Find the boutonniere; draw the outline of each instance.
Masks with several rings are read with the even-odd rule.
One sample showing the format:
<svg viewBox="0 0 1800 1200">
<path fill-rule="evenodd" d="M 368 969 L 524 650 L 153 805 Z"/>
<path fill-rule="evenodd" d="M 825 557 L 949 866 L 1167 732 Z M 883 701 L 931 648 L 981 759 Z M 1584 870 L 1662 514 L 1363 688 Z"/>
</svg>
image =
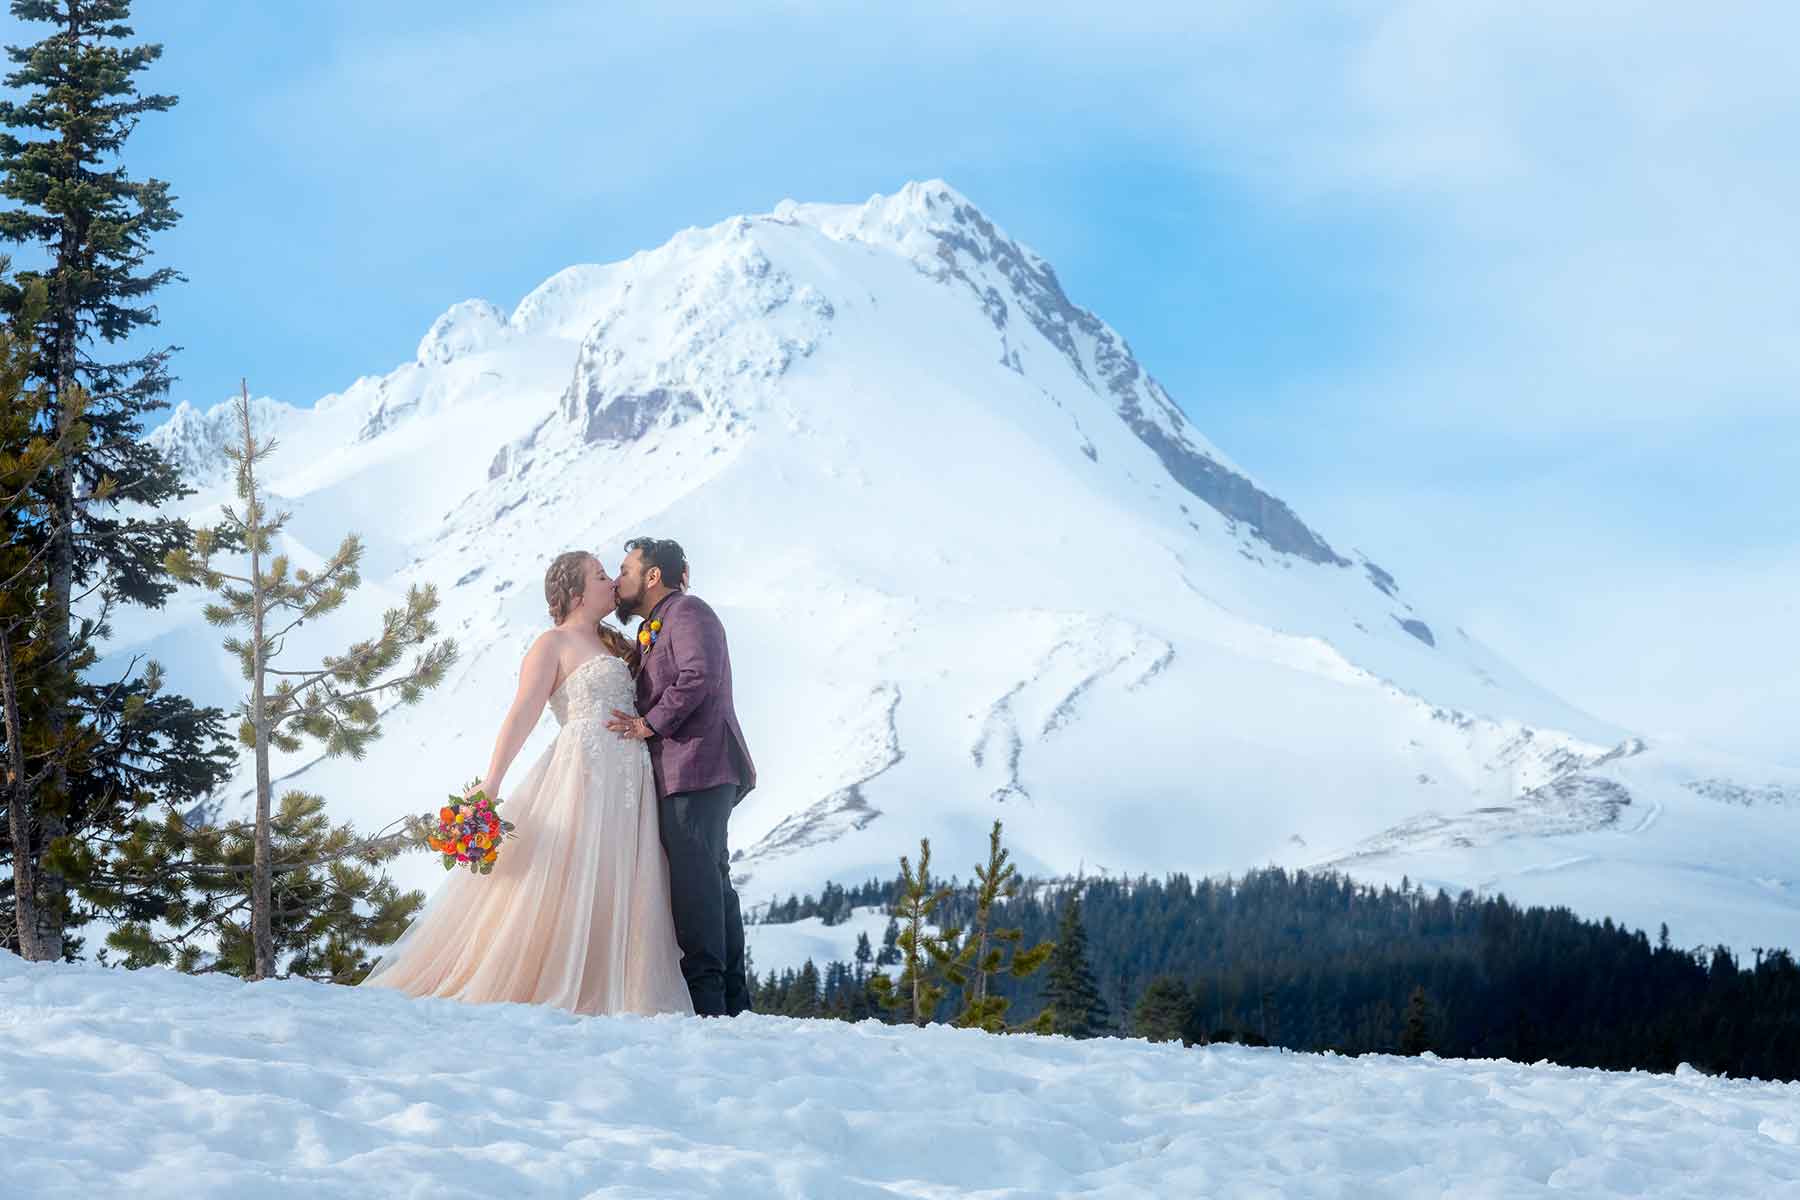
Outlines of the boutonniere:
<svg viewBox="0 0 1800 1200">
<path fill-rule="evenodd" d="M 659 639 L 662 626 L 660 619 L 653 619 L 641 625 L 637 635 L 637 639 L 642 651 L 646 653 L 652 649 Z"/>
</svg>

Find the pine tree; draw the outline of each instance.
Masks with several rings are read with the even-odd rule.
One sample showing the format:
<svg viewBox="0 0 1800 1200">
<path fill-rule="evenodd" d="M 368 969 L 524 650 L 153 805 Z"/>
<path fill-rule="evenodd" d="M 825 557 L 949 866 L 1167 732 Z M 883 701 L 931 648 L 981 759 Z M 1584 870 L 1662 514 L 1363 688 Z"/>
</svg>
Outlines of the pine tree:
<svg viewBox="0 0 1800 1200">
<path fill-rule="evenodd" d="M 1081 888 L 1079 884 L 1070 890 L 1064 905 L 1054 949 L 1050 957 L 1044 992 L 1050 1032 L 1080 1038 L 1098 1037 L 1108 1029 L 1108 1011 L 1094 978 L 1087 956 L 1087 936 L 1083 922 Z"/>
<path fill-rule="evenodd" d="M 75 421 L 58 426 L 45 419 L 50 389 L 35 372 L 33 339 L 46 290 L 41 279 L 24 289 L 17 322 L 0 333 L 0 519 L 5 535 L 0 561 L 0 695 L 4 697 L 5 784 L 0 799 L 8 814 L 0 833 L 0 857 L 10 858 L 13 870 L 0 883 L 0 904 L 13 911 L 14 921 L 0 923 L 0 945 L 15 947 L 27 958 L 71 957 L 81 944 L 69 931 L 100 915 L 117 922 L 158 919 L 181 903 L 189 883 L 174 862 L 157 862 L 125 879 L 119 851 L 153 806 L 189 805 L 227 777 L 233 764 L 218 709 L 201 709 L 162 690 L 162 669 L 153 661 L 108 683 L 83 682 L 105 634 L 104 614 L 78 622 L 63 658 L 52 655 L 57 613 L 48 602 L 52 541 L 44 527 L 55 519 L 55 505 L 39 485 L 51 470 L 87 444 L 86 399 L 78 386 L 64 396 Z M 50 716 L 60 706 L 71 706 L 83 719 L 54 736 Z M 47 786 L 58 772 L 74 785 L 61 804 Z"/>
<path fill-rule="evenodd" d="M 371 949 L 395 941 L 425 901 L 422 891 L 401 892 L 377 867 L 417 847 L 418 834 L 409 827 L 361 838 L 350 824 L 331 824 L 322 797 L 292 790 L 284 794 L 269 823 L 272 870 L 270 935 L 276 961 L 286 963 L 286 974 L 327 982 L 356 983 L 372 968 Z M 167 933 L 146 921 L 127 921 L 108 936 L 107 945 L 122 966 L 172 965 L 181 970 L 258 977 L 251 915 L 254 899 L 256 828 L 250 823 L 193 826 L 171 811 L 162 823 L 145 823 L 120 850 L 123 869 L 152 872 L 172 862 L 188 884 L 185 896 L 158 916 Z M 209 958 L 201 947 L 209 941 L 217 949 Z M 108 949 L 100 951 L 100 961 L 109 961 Z"/>
<path fill-rule="evenodd" d="M 861 986 L 868 977 L 874 961 L 874 951 L 866 930 L 858 933 L 854 956 L 856 965 L 854 975 L 856 983 Z"/>
<path fill-rule="evenodd" d="M 823 989 L 820 974 L 814 962 L 809 957 L 795 976 L 782 1011 L 789 1016 L 801 1018 L 810 1018 L 819 1016 Z"/>
<path fill-rule="evenodd" d="M 1410 995 L 1404 1028 L 1401 1036 L 1399 1050 L 1402 1055 L 1417 1056 L 1431 1049 L 1429 1004 L 1422 985 L 1416 985 Z"/>
<path fill-rule="evenodd" d="M 946 984 L 962 985 L 967 979 L 957 960 L 960 928 L 934 928 L 932 924 L 940 905 L 952 894 L 949 887 L 934 885 L 929 872 L 930 848 L 928 839 L 921 839 L 918 871 L 914 872 L 907 856 L 901 857 L 901 883 L 893 905 L 900 924 L 896 940 L 902 971 L 897 981 L 882 973 L 872 978 L 872 986 L 884 1007 L 904 1014 L 904 1018 L 921 1027 L 930 1021 L 945 993 Z"/>
<path fill-rule="evenodd" d="M 1019 928 L 991 928 L 994 904 L 1016 898 L 1020 886 L 1017 872 L 1001 842 L 1002 823 L 996 819 L 990 833 L 990 854 L 988 862 L 975 868 L 979 885 L 975 897 L 975 922 L 956 960 L 970 981 L 964 990 L 964 1005 L 954 1024 L 998 1033 L 1006 1029 L 1005 1016 L 1011 1001 L 990 991 L 991 977 L 1004 971 L 1013 979 L 1028 978 L 1046 963 L 1055 945 L 1044 941 L 1029 949 L 1021 949 L 1023 931 Z M 1041 1018 L 1029 1028 L 1046 1032 L 1048 1022 Z"/>
<path fill-rule="evenodd" d="M 220 598 L 205 608 L 209 623 L 244 631 L 226 638 L 225 648 L 237 655 L 250 693 L 240 709 L 239 741 L 254 755 L 256 796 L 250 896 L 253 978 L 269 978 L 276 972 L 272 893 L 278 866 L 274 848 L 270 751 L 297 752 L 307 738 L 321 744 L 326 754 L 359 758 L 380 729 L 376 698 L 388 695 L 401 704 L 413 704 L 440 681 L 456 653 L 453 642 L 432 643 L 437 596 L 433 587 L 411 588 L 404 607 L 387 611 L 376 637 L 353 644 L 346 653 L 299 669 L 274 666 L 288 632 L 337 610 L 360 583 L 361 542 L 351 533 L 317 572 L 293 568 L 286 556 L 271 551 L 290 514 L 269 511 L 255 473 L 275 444 L 255 438 L 246 384 L 237 403 L 240 443 L 227 452 L 236 465 L 239 508 L 225 506 L 223 525 L 195 533 L 193 550 L 176 550 L 167 557 L 168 570 L 179 580 L 204 587 Z M 240 545 L 247 560 L 240 575 L 214 566 L 215 555 Z M 411 648 L 422 648 L 409 665 L 400 663 Z"/>
<path fill-rule="evenodd" d="M 15 68 L 4 80 L 17 97 L 0 103 L 0 190 L 15 206 L 0 212 L 0 238 L 35 248 L 44 264 L 0 291 L 0 304 L 15 332 L 36 334 L 35 375 L 44 388 L 43 428 L 58 438 L 81 426 L 85 436 L 33 486 L 45 506 L 44 518 L 12 532 L 44 560 L 45 578 L 31 635 L 44 643 L 34 660 L 48 673 L 21 708 L 30 723 L 17 737 L 48 752 L 49 773 L 28 798 L 33 825 L 28 845 L 11 847 L 16 877 L 30 884 L 35 928 L 27 935 L 33 957 L 60 958 L 74 953 L 67 931 L 82 920 L 71 895 L 106 858 L 85 836 L 95 829 L 118 833 L 145 805 L 216 777 L 218 761 L 207 712 L 168 695 L 154 709 L 126 714 L 153 694 L 152 681 L 93 681 L 83 677 L 112 602 L 158 606 L 172 589 L 160 565 L 166 553 L 187 543 L 187 528 L 161 511 L 186 493 L 173 469 L 140 434 L 141 418 L 167 403 L 169 347 L 122 359 L 98 357 L 95 344 L 117 345 L 158 321 L 150 295 L 179 276 L 172 268 L 147 268 L 150 239 L 178 220 L 166 182 L 133 180 L 119 162 L 130 134 L 145 115 L 173 108 L 174 96 L 139 94 L 134 77 L 161 57 L 159 45 L 130 45 L 129 0 L 12 0 L 14 17 L 54 28 L 38 43 L 7 49 Z M 133 787 L 131 756 L 93 758 L 79 752 L 87 738 L 122 735 L 150 743 L 162 757 L 158 787 Z M 96 587 L 101 593 L 101 617 L 78 620 L 74 604 Z M 41 283 L 45 304 L 34 311 L 24 300 Z M 104 734 L 80 730 L 82 724 L 111 726 Z"/>
<path fill-rule="evenodd" d="M 1181 1041 L 1190 1045 L 1194 1039 L 1191 1034 L 1193 997 L 1185 982 L 1171 976 L 1158 976 L 1147 985 L 1131 1017 L 1131 1030 L 1135 1035 L 1153 1041 Z"/>
<path fill-rule="evenodd" d="M 27 304 L 31 316 L 18 331 L 0 328 L 0 533 L 0 656 L 0 731 L 5 747 L 3 802 L 9 819 L 0 840 L 13 855 L 13 920 L 9 923 L 0 915 L 1 945 L 16 944 L 25 959 L 52 957 L 38 949 L 37 868 L 30 851 L 34 832 L 33 797 L 62 762 L 62 748 L 54 743 L 27 745 L 28 704 L 53 691 L 69 677 L 61 664 L 39 662 L 45 640 L 31 636 L 42 615 L 42 597 L 47 584 L 47 557 L 39 537 L 36 550 L 21 531 L 52 518 L 49 507 L 36 492 L 39 481 L 62 466 L 72 448 L 88 436 L 77 407 L 74 420 L 57 429 L 44 423 L 47 390 L 33 383 L 35 314 L 43 308 L 43 284 L 37 283 Z"/>
<path fill-rule="evenodd" d="M 876 966 L 891 966 L 900 964 L 901 958 L 897 940 L 900 930 L 897 918 L 891 916 L 884 932 L 882 948 L 875 960 Z"/>
</svg>

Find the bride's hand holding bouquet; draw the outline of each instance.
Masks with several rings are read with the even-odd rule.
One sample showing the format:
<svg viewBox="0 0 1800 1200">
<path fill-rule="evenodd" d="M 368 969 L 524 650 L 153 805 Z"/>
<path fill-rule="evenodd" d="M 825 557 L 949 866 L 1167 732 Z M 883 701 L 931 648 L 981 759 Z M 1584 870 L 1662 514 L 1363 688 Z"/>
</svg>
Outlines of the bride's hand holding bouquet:
<svg viewBox="0 0 1800 1200">
<path fill-rule="evenodd" d="M 502 819 L 499 813 L 500 800 L 488 797 L 481 782 L 468 787 L 461 797 L 455 796 L 433 816 L 427 815 L 426 846 L 441 855 L 445 870 L 452 870 L 459 864 L 466 864 L 473 873 L 485 875 L 491 873 L 504 840 L 515 835 L 513 823 Z"/>
</svg>

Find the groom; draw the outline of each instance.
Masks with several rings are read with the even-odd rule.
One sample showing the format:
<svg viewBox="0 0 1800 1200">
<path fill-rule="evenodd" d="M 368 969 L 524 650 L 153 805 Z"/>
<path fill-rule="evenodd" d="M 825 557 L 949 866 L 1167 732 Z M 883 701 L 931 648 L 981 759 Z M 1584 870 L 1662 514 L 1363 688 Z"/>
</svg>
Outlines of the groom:
<svg viewBox="0 0 1800 1200">
<path fill-rule="evenodd" d="M 647 740 L 659 799 L 660 835 L 669 861 L 672 911 L 683 971 L 697 1015 L 735 1015 L 749 1008 L 743 929 L 738 898 L 730 879 L 726 829 L 733 806 L 755 786 L 755 772 L 733 706 L 731 669 L 725 631 L 710 606 L 685 591 L 687 566 L 682 548 L 673 540 L 641 538 L 626 543 L 627 554 L 615 584 L 620 619 L 641 618 L 638 641 L 642 659 L 636 679 L 638 715 L 614 709 L 607 727 L 627 737 Z"/>
</svg>

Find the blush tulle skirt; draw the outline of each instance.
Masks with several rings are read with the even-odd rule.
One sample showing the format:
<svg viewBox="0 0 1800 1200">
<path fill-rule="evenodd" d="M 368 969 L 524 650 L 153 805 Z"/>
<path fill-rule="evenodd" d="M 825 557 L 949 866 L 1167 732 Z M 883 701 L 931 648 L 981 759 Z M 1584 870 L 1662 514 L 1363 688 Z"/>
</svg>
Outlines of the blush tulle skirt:
<svg viewBox="0 0 1800 1200">
<path fill-rule="evenodd" d="M 670 906 L 668 865 L 658 832 L 656 796 L 648 755 L 641 743 L 623 740 L 593 719 L 564 725 L 556 741 L 504 798 L 505 816 L 516 825 L 516 836 L 504 842 L 492 873 L 479 877 L 460 866 L 450 873 L 406 933 L 389 947 L 361 986 L 389 988 L 414 996 L 440 996 L 473 1003 L 516 1002 L 550 1005 L 583 1014 L 693 1012 L 683 975 Z"/>
</svg>

